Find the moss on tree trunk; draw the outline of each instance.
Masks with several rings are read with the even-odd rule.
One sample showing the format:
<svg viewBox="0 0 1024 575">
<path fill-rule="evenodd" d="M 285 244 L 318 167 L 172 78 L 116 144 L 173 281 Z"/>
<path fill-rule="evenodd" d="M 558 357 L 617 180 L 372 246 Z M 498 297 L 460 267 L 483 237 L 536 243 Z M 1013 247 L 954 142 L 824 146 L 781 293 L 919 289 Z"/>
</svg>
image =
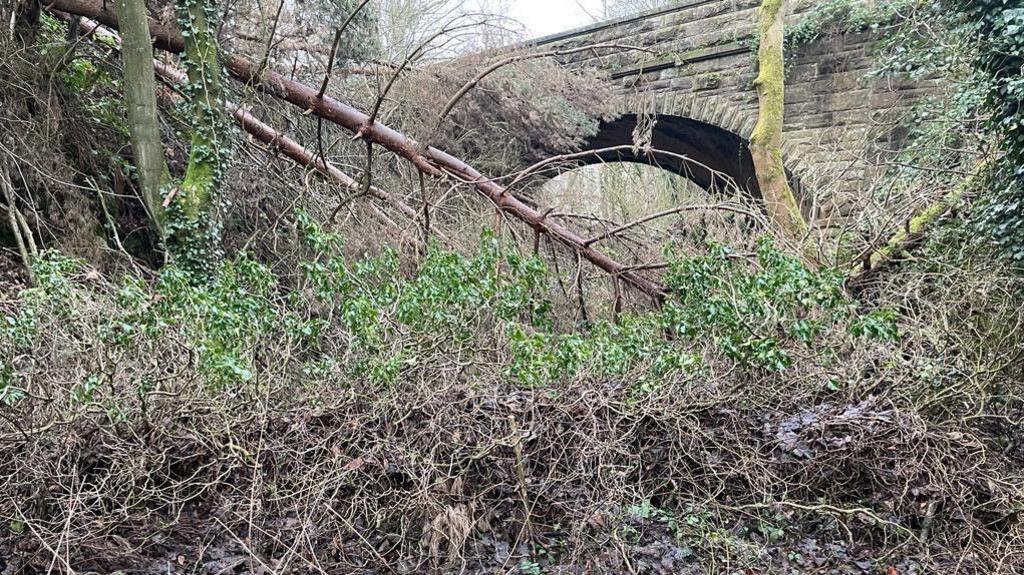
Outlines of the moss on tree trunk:
<svg viewBox="0 0 1024 575">
<path fill-rule="evenodd" d="M 218 11 L 214 0 L 179 0 L 178 7 L 185 48 L 185 65 L 189 83 L 187 90 L 192 108 L 193 126 L 190 154 L 186 174 L 176 190 L 168 208 L 167 243 L 172 258 L 181 266 L 194 271 L 209 273 L 220 258 L 220 223 L 218 215 L 218 189 L 224 171 L 229 149 L 229 142 L 221 104 L 221 61 L 216 36 Z"/>
<path fill-rule="evenodd" d="M 898 230 L 879 248 L 869 253 L 861 260 L 854 263 L 850 273 L 851 281 L 855 284 L 868 278 L 880 268 L 890 263 L 924 241 L 928 232 L 937 226 L 940 221 L 968 196 L 980 189 L 984 189 L 987 179 L 991 177 L 992 164 L 990 160 L 981 164 L 951 192 L 938 200 L 928 205 L 906 222 L 905 226 Z"/>
<path fill-rule="evenodd" d="M 801 213 L 794 194 L 788 183 L 782 159 L 782 141 L 784 117 L 785 70 L 783 48 L 784 37 L 783 26 L 784 0 L 764 0 L 759 11 L 759 38 L 758 61 L 759 71 L 755 84 L 759 100 L 759 115 L 751 140 L 751 151 L 758 183 L 770 217 L 788 237 L 800 241 L 807 235 L 808 227 Z"/>
</svg>

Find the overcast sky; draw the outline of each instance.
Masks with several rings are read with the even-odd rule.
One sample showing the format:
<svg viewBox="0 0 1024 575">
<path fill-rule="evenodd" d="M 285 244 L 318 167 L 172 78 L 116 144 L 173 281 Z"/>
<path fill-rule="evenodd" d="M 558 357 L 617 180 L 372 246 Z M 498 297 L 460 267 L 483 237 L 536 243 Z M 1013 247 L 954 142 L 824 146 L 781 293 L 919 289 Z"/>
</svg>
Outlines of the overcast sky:
<svg viewBox="0 0 1024 575">
<path fill-rule="evenodd" d="M 602 12 L 602 0 L 510 0 L 509 5 L 509 15 L 524 24 L 530 37 L 536 37 L 550 34 L 590 24 L 600 19 Z"/>
</svg>

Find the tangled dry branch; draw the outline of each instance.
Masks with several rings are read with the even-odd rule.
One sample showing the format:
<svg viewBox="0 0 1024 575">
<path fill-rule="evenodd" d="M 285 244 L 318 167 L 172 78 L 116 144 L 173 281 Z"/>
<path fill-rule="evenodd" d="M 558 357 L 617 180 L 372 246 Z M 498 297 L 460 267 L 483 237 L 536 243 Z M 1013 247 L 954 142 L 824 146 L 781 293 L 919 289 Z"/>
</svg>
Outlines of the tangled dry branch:
<svg viewBox="0 0 1024 575">
<path fill-rule="evenodd" d="M 424 148 L 406 136 L 380 123 L 366 114 L 328 95 L 319 96 L 318 91 L 274 72 L 260 70 L 258 65 L 237 55 L 225 56 L 225 67 L 233 77 L 266 93 L 297 106 L 306 111 L 340 126 L 366 141 L 379 145 L 412 163 L 421 173 L 436 177 L 448 175 L 469 184 L 502 211 L 526 223 L 538 232 L 552 237 L 604 271 L 659 302 L 666 296 L 664 286 L 610 257 L 603 252 L 585 244 L 585 238 L 530 207 L 493 180 L 484 176 L 462 160 L 432 147 Z M 90 18 L 113 28 L 117 27 L 117 17 L 98 0 L 57 0 L 50 5 L 52 9 Z M 179 53 L 184 45 L 179 32 L 166 26 L 153 24 L 150 29 L 156 47 Z"/>
</svg>

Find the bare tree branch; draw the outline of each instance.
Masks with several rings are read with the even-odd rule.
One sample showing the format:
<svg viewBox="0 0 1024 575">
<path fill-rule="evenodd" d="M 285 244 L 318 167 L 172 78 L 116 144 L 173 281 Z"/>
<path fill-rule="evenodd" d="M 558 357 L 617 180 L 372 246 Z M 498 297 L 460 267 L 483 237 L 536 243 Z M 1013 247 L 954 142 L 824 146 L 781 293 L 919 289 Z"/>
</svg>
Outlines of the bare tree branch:
<svg viewBox="0 0 1024 575">
<path fill-rule="evenodd" d="M 526 60 L 560 56 L 597 49 L 614 48 L 625 50 L 635 50 L 651 53 L 651 50 L 636 46 L 614 43 L 603 43 L 568 49 L 559 49 L 533 53 L 526 53 L 510 56 L 496 62 L 482 70 L 460 88 L 449 100 L 438 116 L 432 135 L 436 135 L 442 123 L 461 99 L 480 83 L 485 78 L 503 67 Z"/>
<path fill-rule="evenodd" d="M 332 44 L 332 48 L 329 56 L 328 65 L 324 78 L 317 96 L 318 98 L 322 98 L 326 91 L 335 61 L 339 44 L 343 34 L 349 25 L 360 11 L 369 3 L 369 0 L 363 0 L 354 10 L 337 30 Z"/>
</svg>

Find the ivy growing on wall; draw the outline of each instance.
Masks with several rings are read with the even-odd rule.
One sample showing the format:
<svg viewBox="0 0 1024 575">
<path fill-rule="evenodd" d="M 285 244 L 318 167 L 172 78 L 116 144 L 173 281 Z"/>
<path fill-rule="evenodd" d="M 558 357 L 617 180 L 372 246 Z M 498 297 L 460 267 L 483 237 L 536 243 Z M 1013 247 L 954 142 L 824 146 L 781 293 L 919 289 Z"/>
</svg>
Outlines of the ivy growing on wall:
<svg viewBox="0 0 1024 575">
<path fill-rule="evenodd" d="M 785 29 L 784 51 L 788 59 L 802 47 L 819 40 L 832 36 L 877 30 L 898 21 L 902 12 L 919 0 L 894 0 L 890 2 L 866 3 L 861 0 L 827 0 L 817 4 L 799 18 L 797 22 L 787 25 Z M 755 36 L 748 41 L 753 53 L 758 53 L 760 39 Z"/>
<path fill-rule="evenodd" d="M 920 185 L 922 176 L 932 179 L 934 185 L 944 189 L 958 188 L 958 182 L 950 180 L 950 169 L 958 169 L 966 173 L 982 170 L 971 182 L 962 184 L 978 194 L 970 219 L 979 239 L 992 242 L 1001 254 L 1018 263 L 1024 263 L 1024 92 L 1024 5 L 1018 0 L 916 0 L 901 15 L 904 24 L 882 39 L 880 73 L 904 75 L 914 79 L 943 78 L 947 96 L 923 100 L 909 126 L 912 144 L 902 152 L 909 158 L 904 163 Z M 979 157 L 993 158 L 979 168 Z"/>
<path fill-rule="evenodd" d="M 901 11 L 909 7 L 916 0 L 896 0 L 878 3 L 865 3 L 860 0 L 828 0 L 819 3 L 798 22 L 786 29 L 786 52 L 790 53 L 802 46 L 831 35 L 864 32 L 878 29 L 897 20 Z"/>
</svg>

